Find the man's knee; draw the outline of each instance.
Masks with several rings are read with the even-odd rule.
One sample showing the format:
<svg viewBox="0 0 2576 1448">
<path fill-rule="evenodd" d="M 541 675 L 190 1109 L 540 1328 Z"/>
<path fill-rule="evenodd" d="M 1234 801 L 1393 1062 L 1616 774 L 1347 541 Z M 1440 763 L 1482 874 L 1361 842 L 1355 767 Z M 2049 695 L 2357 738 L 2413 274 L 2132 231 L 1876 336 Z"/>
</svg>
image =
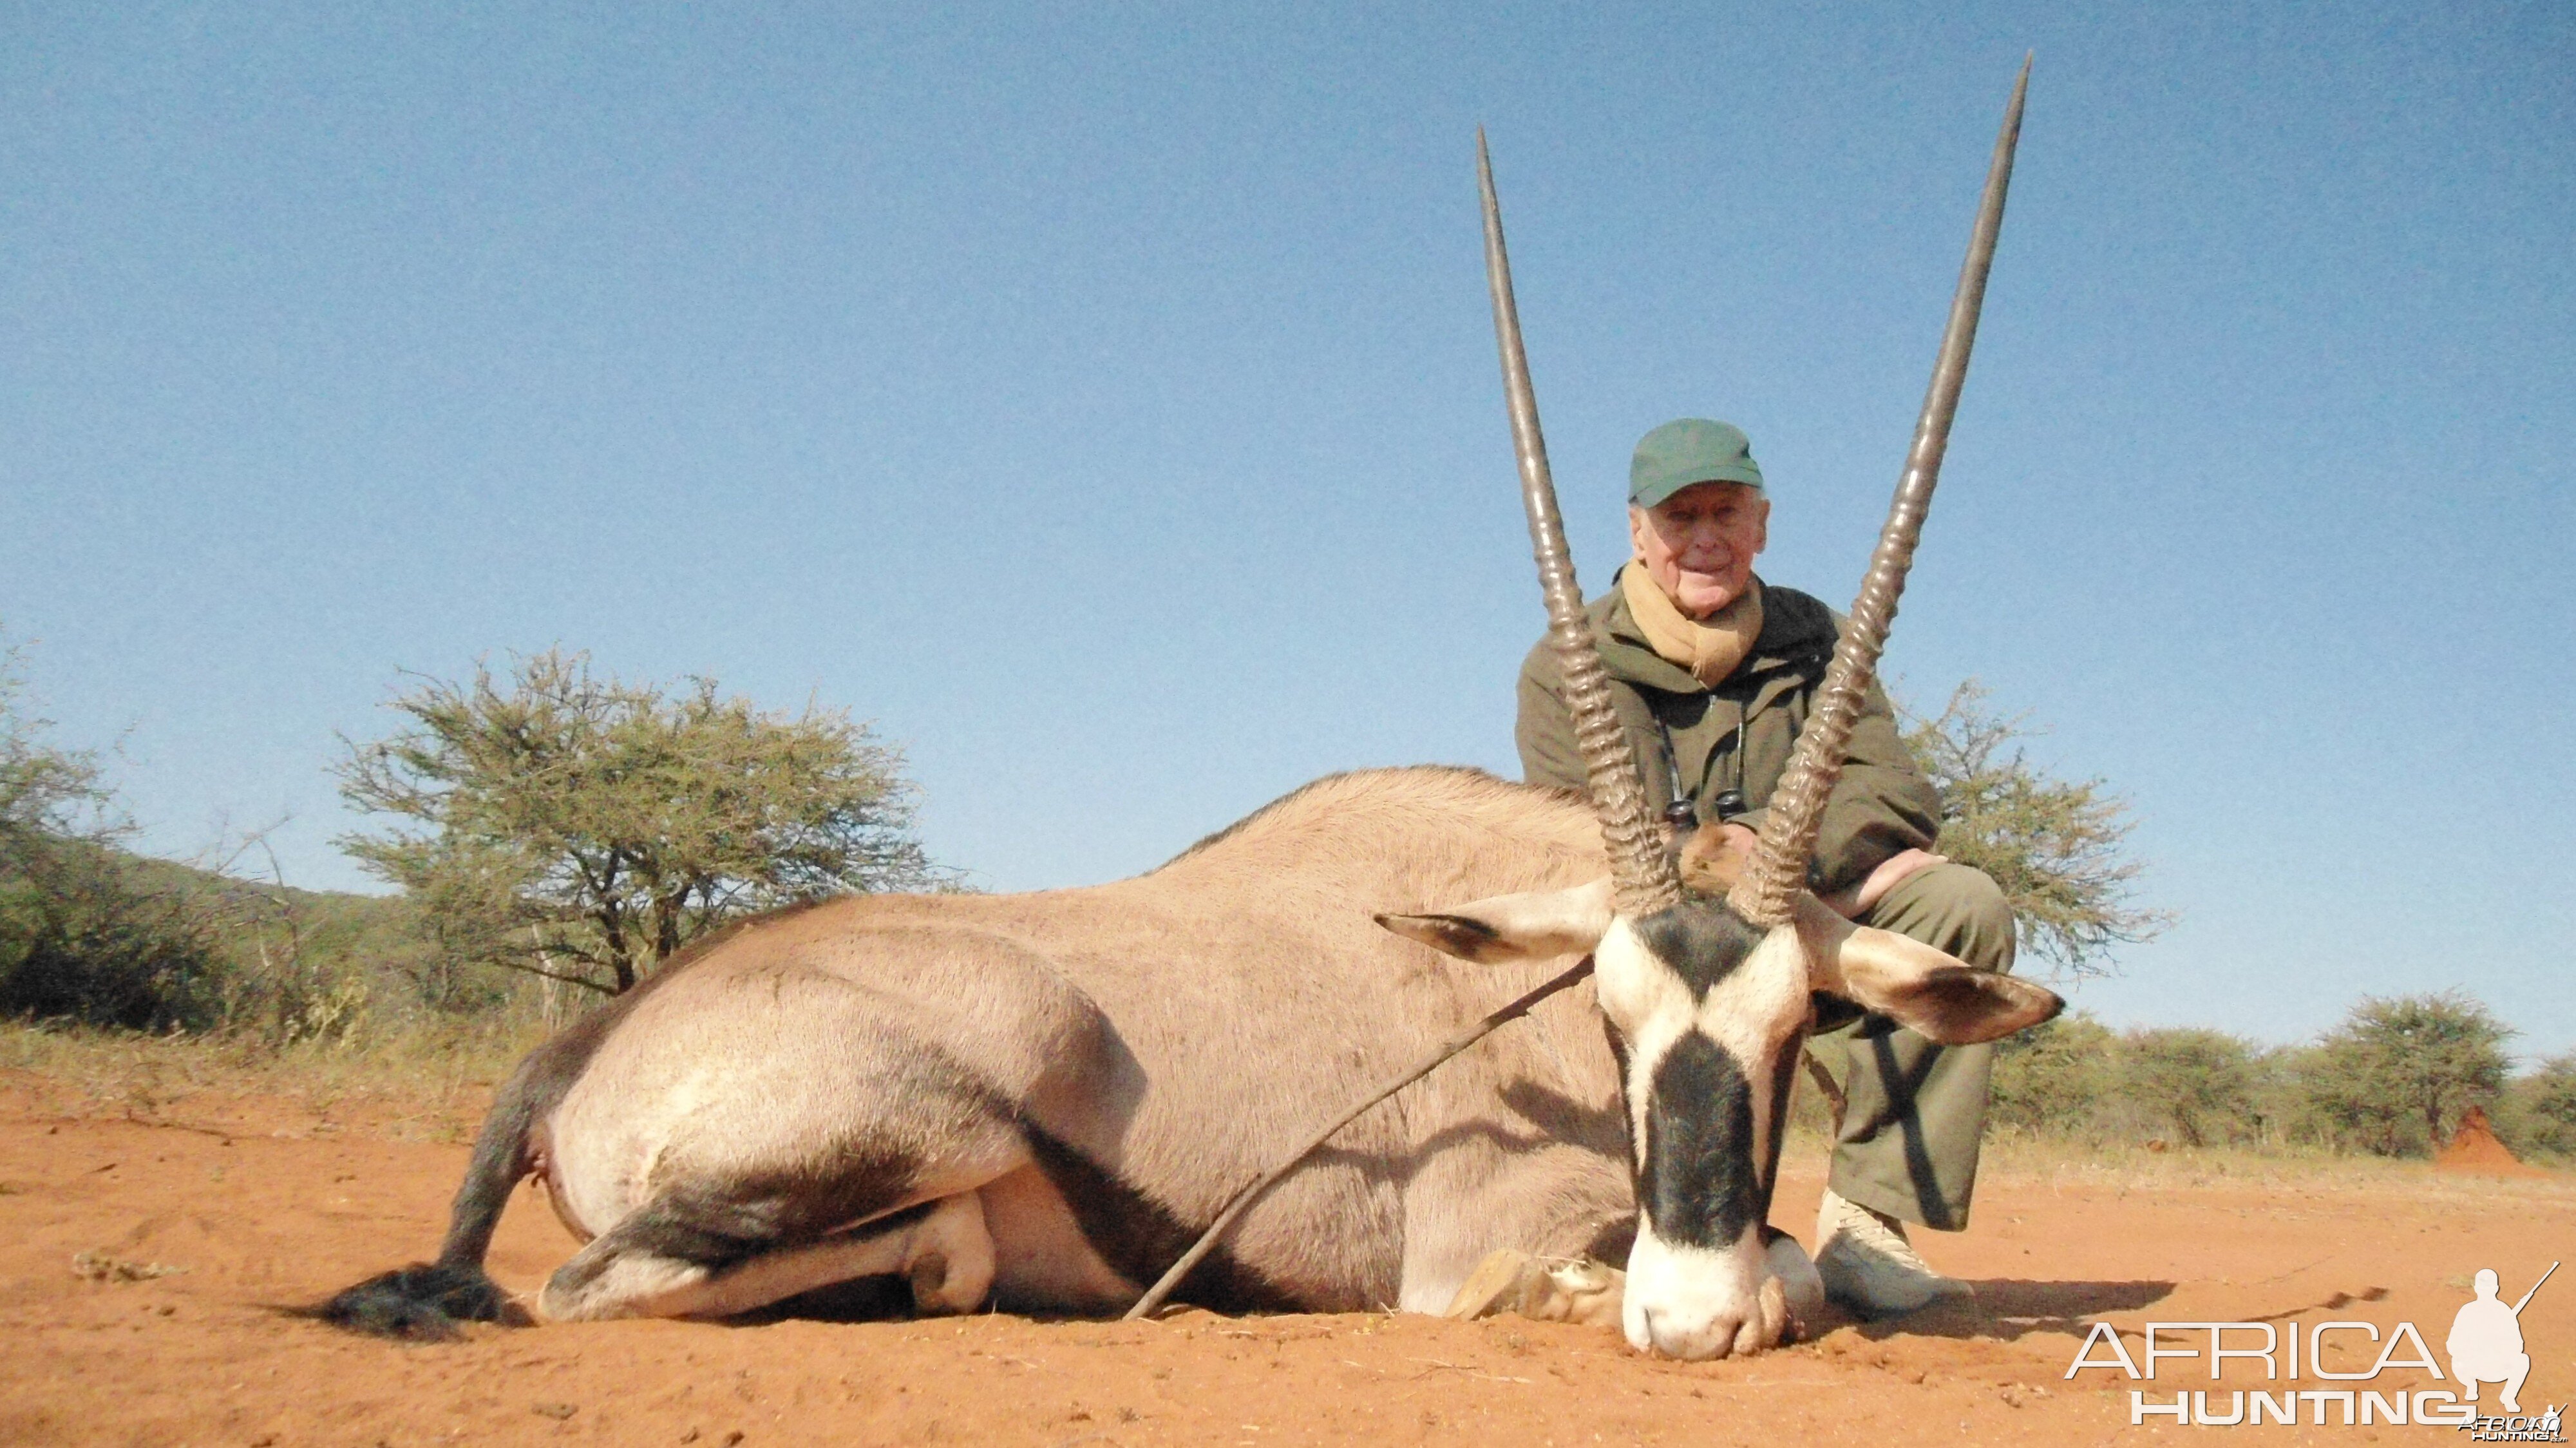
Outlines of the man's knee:
<svg viewBox="0 0 2576 1448">
<path fill-rule="evenodd" d="M 1860 922 L 1930 944 L 1977 968 L 2010 971 L 2014 960 L 2015 931 L 2013 914 L 2000 887 L 1985 873 L 1963 864 L 1948 862 L 1921 869 L 1898 884 Z"/>
</svg>

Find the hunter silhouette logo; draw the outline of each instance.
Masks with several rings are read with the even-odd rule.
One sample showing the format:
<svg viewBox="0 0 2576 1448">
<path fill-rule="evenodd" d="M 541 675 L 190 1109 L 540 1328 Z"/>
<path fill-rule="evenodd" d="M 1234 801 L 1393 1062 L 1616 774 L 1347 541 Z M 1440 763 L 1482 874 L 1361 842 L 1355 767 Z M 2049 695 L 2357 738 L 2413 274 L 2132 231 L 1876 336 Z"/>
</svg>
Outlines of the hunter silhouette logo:
<svg viewBox="0 0 2576 1448">
<path fill-rule="evenodd" d="M 2518 1398 L 2533 1365 L 2521 1328 L 2521 1313 L 2561 1264 L 2554 1261 L 2519 1299 L 2507 1304 L 2500 1296 L 2500 1273 L 2488 1268 L 2474 1273 L 2474 1298 L 2457 1310 L 2445 1343 L 2448 1375 L 2415 1324 L 2344 1320 L 2312 1323 L 2257 1321 L 2148 1322 L 2135 1332 L 2141 1351 L 2134 1355 L 2110 1322 L 2094 1321 L 2063 1376 L 2071 1380 L 2087 1370 L 2113 1369 L 2134 1381 L 2154 1382 L 2174 1360 L 2195 1361 L 2215 1386 L 2232 1359 L 2237 1367 L 2258 1371 L 2263 1386 L 2176 1391 L 2170 1403 L 2144 1389 L 2129 1390 L 2131 1427 L 2159 1417 L 2190 1426 L 2289 1425 L 2368 1427 L 2376 1424 L 2444 1426 L 2468 1433 L 2472 1442 L 2566 1442 L 2557 1404 L 2526 1415 Z M 2413 1387 L 2381 1377 L 2394 1369 L 2421 1372 L 2443 1387 Z M 2500 1415 L 2483 1413 L 2479 1395 L 2484 1385 L 2497 1384 Z M 2349 1354 L 2363 1341 L 2379 1345 L 2375 1359 L 2361 1368 Z M 2341 1356 L 2351 1369 L 2328 1365 Z"/>
<path fill-rule="evenodd" d="M 2499 1299 L 2499 1275 L 2492 1269 L 2479 1269 L 2474 1278 L 2475 1299 L 2459 1308 L 2445 1344 L 2455 1376 L 2462 1385 L 2467 1402 L 2478 1403 L 2481 1384 L 2491 1382 L 2502 1384 L 2498 1400 L 2507 1413 L 2519 1413 L 2518 1393 L 2530 1371 L 2530 1359 L 2524 1347 L 2518 1315 L 2560 1265 L 2556 1261 L 2510 1308 Z"/>
</svg>

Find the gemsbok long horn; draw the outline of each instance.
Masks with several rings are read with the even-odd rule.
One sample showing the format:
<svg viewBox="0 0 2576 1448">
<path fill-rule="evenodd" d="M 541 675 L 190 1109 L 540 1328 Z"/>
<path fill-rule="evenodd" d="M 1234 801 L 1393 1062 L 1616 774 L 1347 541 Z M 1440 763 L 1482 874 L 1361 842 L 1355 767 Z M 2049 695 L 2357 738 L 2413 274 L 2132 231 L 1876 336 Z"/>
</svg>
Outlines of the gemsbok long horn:
<svg viewBox="0 0 2576 1448">
<path fill-rule="evenodd" d="M 1766 928 L 1789 922 L 1818 837 L 1825 805 L 1842 771 L 1853 726 L 1885 644 L 1941 467 L 1968 365 L 2005 204 L 2031 65 L 2027 56 L 2002 121 L 1968 251 L 1924 403 L 1885 526 L 1809 717 L 1771 801 L 1756 853 L 1730 892 L 1729 901 L 1744 918 Z"/>
<path fill-rule="evenodd" d="M 1664 846 L 1665 832 L 1647 806 L 1642 778 L 1610 702 L 1608 681 L 1590 634 L 1553 487 L 1520 329 L 1485 136 L 1478 128 L 1478 175 L 1482 202 L 1487 270 L 1511 425 L 1534 554 L 1550 622 L 1550 640 L 1562 673 L 1566 696 L 1608 854 L 1616 906 L 1622 914 L 1636 919 L 1669 908 L 1680 901 L 1679 876 Z"/>
</svg>

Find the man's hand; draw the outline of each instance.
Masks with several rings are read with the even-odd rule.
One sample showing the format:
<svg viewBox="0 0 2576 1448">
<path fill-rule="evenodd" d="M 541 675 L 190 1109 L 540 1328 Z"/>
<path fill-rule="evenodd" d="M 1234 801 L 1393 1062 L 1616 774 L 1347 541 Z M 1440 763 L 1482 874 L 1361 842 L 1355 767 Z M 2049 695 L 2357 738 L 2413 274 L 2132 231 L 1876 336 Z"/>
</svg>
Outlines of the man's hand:
<svg viewBox="0 0 2576 1448">
<path fill-rule="evenodd" d="M 1683 849 L 1679 868 L 1685 883 L 1703 894 L 1723 894 L 1730 890 L 1754 856 L 1760 838 L 1752 828 L 1735 822 L 1699 829 Z M 1821 898 L 1826 905 L 1847 918 L 1859 919 L 1901 882 L 1923 868 L 1947 862 L 1946 857 L 1920 849 L 1907 849 L 1889 858 L 1855 886 Z"/>
<path fill-rule="evenodd" d="M 1753 857 L 1759 839 L 1755 831 L 1743 824 L 1729 823 L 1699 828 L 1684 846 L 1679 864 L 1682 879 L 1689 887 L 1704 894 L 1722 895 L 1729 891 Z"/>
</svg>

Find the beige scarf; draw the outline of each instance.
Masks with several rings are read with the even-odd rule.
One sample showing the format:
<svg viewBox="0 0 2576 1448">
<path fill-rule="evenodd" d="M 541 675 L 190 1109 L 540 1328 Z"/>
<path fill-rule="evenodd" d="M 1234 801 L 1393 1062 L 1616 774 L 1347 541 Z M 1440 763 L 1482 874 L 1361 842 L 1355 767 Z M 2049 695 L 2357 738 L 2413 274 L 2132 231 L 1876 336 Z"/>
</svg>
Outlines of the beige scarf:
<svg viewBox="0 0 2576 1448">
<path fill-rule="evenodd" d="M 1703 686 L 1712 688 L 1732 674 L 1750 652 L 1762 629 L 1763 615 L 1760 581 L 1752 581 L 1744 593 L 1706 620 L 1694 620 L 1682 614 L 1640 563 L 1631 561 L 1619 574 L 1619 586 L 1640 632 L 1657 655 L 1693 674 Z"/>
</svg>

